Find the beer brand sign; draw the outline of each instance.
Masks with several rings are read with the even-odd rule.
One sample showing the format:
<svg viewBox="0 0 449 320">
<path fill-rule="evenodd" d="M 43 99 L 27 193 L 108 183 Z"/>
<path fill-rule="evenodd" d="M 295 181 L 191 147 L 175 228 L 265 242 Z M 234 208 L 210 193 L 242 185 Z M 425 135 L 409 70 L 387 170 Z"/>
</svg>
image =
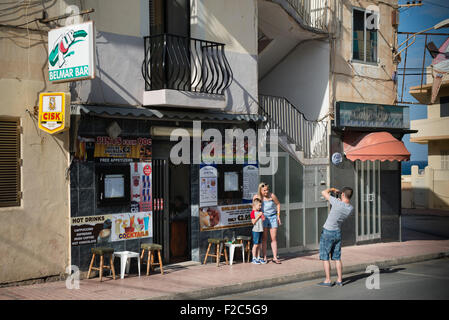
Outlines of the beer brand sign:
<svg viewBox="0 0 449 320">
<path fill-rule="evenodd" d="M 48 58 L 49 66 L 49 80 L 52 82 L 62 82 L 87 79 L 93 79 L 95 75 L 94 55 L 95 35 L 93 21 L 86 23 L 68 26 L 51 30 L 48 34 L 48 42 L 49 54 Z"/>
<path fill-rule="evenodd" d="M 69 129 L 70 117 L 70 94 L 62 92 L 53 92 L 51 93 L 41 93 L 39 96 L 39 106 L 38 125 L 40 129 L 48 133 L 53 134 L 65 131 Z"/>
</svg>

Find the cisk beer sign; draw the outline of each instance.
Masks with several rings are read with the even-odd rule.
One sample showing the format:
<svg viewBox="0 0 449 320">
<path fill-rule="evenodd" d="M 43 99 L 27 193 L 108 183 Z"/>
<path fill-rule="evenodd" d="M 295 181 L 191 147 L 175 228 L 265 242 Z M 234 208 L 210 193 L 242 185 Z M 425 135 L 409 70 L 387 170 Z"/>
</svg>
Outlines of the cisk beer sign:
<svg viewBox="0 0 449 320">
<path fill-rule="evenodd" d="M 93 79 L 95 75 L 94 55 L 95 37 L 94 26 L 92 21 L 86 23 L 68 26 L 51 30 L 48 34 L 48 42 L 49 54 L 48 58 L 49 66 L 49 80 L 52 82 L 62 82 L 89 79 Z"/>
<path fill-rule="evenodd" d="M 39 115 L 38 124 L 40 129 L 50 134 L 54 134 L 68 130 L 70 125 L 70 94 L 62 92 L 54 92 L 50 93 L 41 93 L 39 97 Z"/>
</svg>

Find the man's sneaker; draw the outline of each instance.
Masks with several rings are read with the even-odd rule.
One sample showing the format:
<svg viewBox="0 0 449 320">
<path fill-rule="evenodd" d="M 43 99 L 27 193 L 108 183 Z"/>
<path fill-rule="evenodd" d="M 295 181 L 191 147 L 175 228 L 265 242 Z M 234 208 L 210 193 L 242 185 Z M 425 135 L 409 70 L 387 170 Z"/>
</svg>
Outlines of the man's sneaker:
<svg viewBox="0 0 449 320">
<path fill-rule="evenodd" d="M 260 262 L 258 263 L 262 264 L 266 264 L 267 262 L 267 261 L 261 258 L 257 260 Z"/>
<path fill-rule="evenodd" d="M 254 258 L 252 260 L 252 264 L 260 264 L 259 260 Z"/>
</svg>

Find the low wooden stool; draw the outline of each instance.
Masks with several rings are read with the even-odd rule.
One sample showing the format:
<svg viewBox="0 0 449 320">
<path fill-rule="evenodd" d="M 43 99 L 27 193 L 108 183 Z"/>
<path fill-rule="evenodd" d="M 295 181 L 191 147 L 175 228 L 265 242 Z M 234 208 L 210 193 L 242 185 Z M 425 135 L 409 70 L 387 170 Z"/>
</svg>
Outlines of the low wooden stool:
<svg viewBox="0 0 449 320">
<path fill-rule="evenodd" d="M 92 248 L 91 251 L 93 255 L 91 261 L 90 266 L 88 272 L 87 279 L 89 279 L 91 271 L 92 270 L 98 270 L 99 272 L 100 281 L 102 281 L 103 268 L 104 269 L 109 269 L 111 270 L 113 275 L 113 279 L 115 280 L 115 271 L 113 262 L 113 258 L 114 248 L 98 247 L 96 248 Z M 94 262 L 96 255 L 100 255 L 100 266 L 98 267 L 93 267 Z M 104 255 L 106 255 L 109 254 L 110 256 L 110 265 L 105 267 L 104 262 Z"/>
<path fill-rule="evenodd" d="M 239 243 L 243 244 L 243 247 L 246 253 L 247 253 L 248 258 L 248 262 L 249 264 L 251 253 L 251 236 L 246 236 L 240 235 L 236 237 L 237 241 L 239 241 Z M 245 246 L 245 242 L 246 240 L 246 244 Z"/>
<path fill-rule="evenodd" d="M 206 264 L 207 258 L 210 257 L 215 257 L 216 259 L 217 267 L 219 266 L 220 258 L 224 255 L 225 257 L 226 264 L 230 264 L 228 262 L 228 258 L 226 248 L 224 248 L 224 253 L 223 255 L 221 252 L 222 243 L 223 244 L 223 248 L 225 242 L 229 240 L 227 239 L 209 238 L 208 241 L 209 244 L 207 250 L 203 265 L 204 264 Z M 216 254 L 209 254 L 210 249 L 213 244 L 215 244 L 215 246 Z"/>
<path fill-rule="evenodd" d="M 146 244 L 141 244 L 141 250 L 142 248 L 141 257 L 142 262 L 143 260 L 144 254 L 146 250 L 148 251 L 147 264 L 147 271 L 146 275 L 148 276 L 151 268 L 152 271 L 154 265 L 159 265 L 161 273 L 162 275 L 163 273 L 163 267 L 161 255 L 162 245 L 151 243 L 144 243 Z M 156 264 L 154 261 L 154 251 L 157 251 L 158 255 L 158 261 Z"/>
</svg>

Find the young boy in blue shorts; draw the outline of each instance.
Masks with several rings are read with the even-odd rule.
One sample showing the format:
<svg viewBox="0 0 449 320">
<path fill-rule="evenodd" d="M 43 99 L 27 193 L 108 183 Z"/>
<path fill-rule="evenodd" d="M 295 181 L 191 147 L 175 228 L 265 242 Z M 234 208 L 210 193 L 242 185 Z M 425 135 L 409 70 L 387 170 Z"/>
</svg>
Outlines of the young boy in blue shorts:
<svg viewBox="0 0 449 320">
<path fill-rule="evenodd" d="M 261 264 L 260 259 L 260 251 L 262 239 L 263 231 L 263 221 L 265 218 L 263 213 L 261 210 L 262 203 L 260 198 L 254 198 L 252 205 L 252 210 L 250 215 L 251 221 L 253 224 L 252 234 L 253 236 L 253 244 L 252 253 L 253 257 L 252 262 L 254 264 Z"/>
</svg>

